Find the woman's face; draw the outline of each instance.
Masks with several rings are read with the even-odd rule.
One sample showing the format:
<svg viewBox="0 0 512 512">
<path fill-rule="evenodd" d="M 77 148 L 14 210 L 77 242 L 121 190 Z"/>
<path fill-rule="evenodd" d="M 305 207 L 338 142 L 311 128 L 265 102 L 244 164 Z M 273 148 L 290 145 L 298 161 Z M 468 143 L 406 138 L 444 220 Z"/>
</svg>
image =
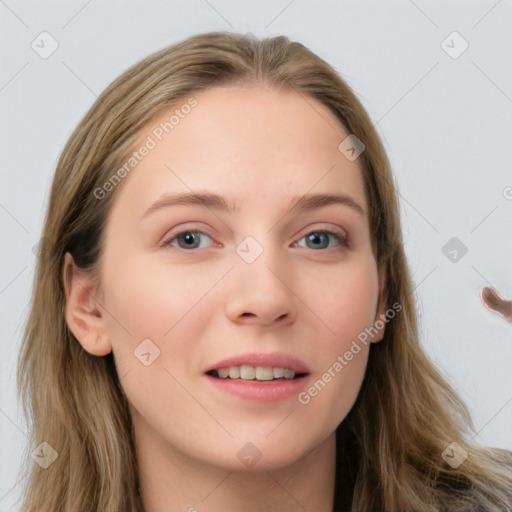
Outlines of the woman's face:
<svg viewBox="0 0 512 512">
<path fill-rule="evenodd" d="M 312 451 L 330 436 L 351 409 L 363 381 L 370 344 L 358 342 L 359 352 L 352 344 L 365 329 L 371 327 L 385 306 L 378 306 L 379 280 L 369 232 L 368 213 L 359 161 L 351 161 L 337 148 L 348 135 L 325 105 L 295 92 L 278 92 L 260 88 L 212 88 L 192 95 L 197 104 L 187 98 L 164 113 L 141 135 L 136 148 L 146 145 L 116 198 L 107 223 L 101 265 L 102 322 L 113 351 L 122 386 L 130 403 L 136 434 L 166 452 L 233 470 L 257 463 L 257 470 L 284 467 Z M 341 201 L 308 200 L 308 196 L 345 196 Z"/>
</svg>

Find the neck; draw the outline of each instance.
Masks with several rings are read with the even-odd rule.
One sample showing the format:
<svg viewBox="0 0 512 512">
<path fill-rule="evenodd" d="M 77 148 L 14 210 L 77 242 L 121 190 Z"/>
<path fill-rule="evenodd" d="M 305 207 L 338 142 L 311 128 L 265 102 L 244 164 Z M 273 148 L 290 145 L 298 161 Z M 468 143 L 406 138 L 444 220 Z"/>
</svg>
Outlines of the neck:
<svg viewBox="0 0 512 512">
<path fill-rule="evenodd" d="M 228 510 L 244 510 L 244 512 L 270 512 L 286 510 L 291 512 L 309 510 L 317 512 L 332 512 L 333 503 L 336 469 L 336 438 L 334 432 L 311 452 L 299 460 L 284 468 L 258 471 L 234 471 L 206 463 L 189 457 L 172 447 L 141 422 L 134 422 L 140 485 L 142 494 L 144 512 L 224 512 Z"/>
</svg>

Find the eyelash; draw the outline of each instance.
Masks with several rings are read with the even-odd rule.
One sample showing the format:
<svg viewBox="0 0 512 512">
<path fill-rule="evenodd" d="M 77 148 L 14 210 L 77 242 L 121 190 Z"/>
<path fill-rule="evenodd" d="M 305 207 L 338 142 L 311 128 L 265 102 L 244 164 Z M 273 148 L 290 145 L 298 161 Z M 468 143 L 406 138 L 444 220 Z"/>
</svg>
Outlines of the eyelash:
<svg viewBox="0 0 512 512">
<path fill-rule="evenodd" d="M 333 236 L 339 242 L 339 246 L 331 247 L 330 249 L 334 249 L 342 247 L 346 249 L 350 248 L 348 237 L 345 236 L 335 231 L 330 230 L 326 229 L 320 230 L 314 230 L 308 233 L 299 239 L 299 241 L 310 235 L 315 234 L 325 234 Z M 202 231 L 190 229 L 186 229 L 179 232 L 171 234 L 167 239 L 162 242 L 161 246 L 166 247 L 171 246 L 172 242 L 178 238 L 179 236 L 187 233 L 192 234 L 197 234 L 204 235 L 211 238 L 208 234 Z M 192 251 L 199 248 L 190 249 L 186 249 L 178 248 L 178 250 L 188 251 Z M 328 247 L 322 250 L 329 249 L 330 248 Z"/>
</svg>

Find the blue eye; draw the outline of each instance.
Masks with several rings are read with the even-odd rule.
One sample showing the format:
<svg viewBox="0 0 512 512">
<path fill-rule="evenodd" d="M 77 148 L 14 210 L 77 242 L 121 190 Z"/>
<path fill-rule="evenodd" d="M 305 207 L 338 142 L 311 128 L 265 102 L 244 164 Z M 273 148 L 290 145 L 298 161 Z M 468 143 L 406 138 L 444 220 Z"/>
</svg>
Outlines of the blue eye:
<svg viewBox="0 0 512 512">
<path fill-rule="evenodd" d="M 162 247 L 163 246 L 175 245 L 172 242 L 176 240 L 178 241 L 179 248 L 188 250 L 189 249 L 194 249 L 199 248 L 198 241 L 200 242 L 198 235 L 207 236 L 211 241 L 211 237 L 200 231 L 192 230 L 185 230 L 173 235 L 162 243 Z M 182 241 L 183 245 L 179 243 Z"/>
<path fill-rule="evenodd" d="M 306 247 L 314 249 L 322 249 L 329 248 L 329 237 L 332 237 L 337 240 L 336 246 L 342 246 L 347 248 L 349 244 L 347 238 L 344 236 L 335 232 L 327 230 L 321 230 L 317 231 L 314 231 L 308 234 L 301 238 L 306 240 Z M 305 247 L 297 243 L 296 246 Z"/>
<path fill-rule="evenodd" d="M 341 246 L 347 248 L 349 247 L 348 239 L 344 236 L 335 232 L 327 230 L 312 231 L 299 240 L 305 239 L 306 243 L 305 247 L 315 250 L 322 249 L 331 248 L 329 236 L 337 242 L 334 247 Z M 178 248 L 187 250 L 192 249 L 204 248 L 201 244 L 200 236 L 204 236 L 212 240 L 208 235 L 203 232 L 196 230 L 185 230 L 172 235 L 166 240 L 162 242 L 162 247 L 175 246 L 173 242 L 177 241 Z M 303 247 L 305 246 L 296 242 L 293 247 Z"/>
</svg>

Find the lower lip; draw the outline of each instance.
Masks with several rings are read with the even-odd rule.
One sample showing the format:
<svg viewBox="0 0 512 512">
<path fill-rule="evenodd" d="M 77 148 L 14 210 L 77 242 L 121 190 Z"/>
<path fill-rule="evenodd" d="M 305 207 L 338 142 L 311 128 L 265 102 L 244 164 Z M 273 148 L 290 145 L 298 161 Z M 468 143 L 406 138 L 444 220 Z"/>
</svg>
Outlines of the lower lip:
<svg viewBox="0 0 512 512">
<path fill-rule="evenodd" d="M 267 381 L 259 382 L 254 380 L 248 381 L 227 378 L 223 379 L 206 375 L 208 379 L 213 385 L 224 392 L 249 400 L 265 403 L 270 403 L 282 401 L 297 395 L 305 388 L 308 376 L 301 377 L 296 379 L 276 381 Z"/>
</svg>

